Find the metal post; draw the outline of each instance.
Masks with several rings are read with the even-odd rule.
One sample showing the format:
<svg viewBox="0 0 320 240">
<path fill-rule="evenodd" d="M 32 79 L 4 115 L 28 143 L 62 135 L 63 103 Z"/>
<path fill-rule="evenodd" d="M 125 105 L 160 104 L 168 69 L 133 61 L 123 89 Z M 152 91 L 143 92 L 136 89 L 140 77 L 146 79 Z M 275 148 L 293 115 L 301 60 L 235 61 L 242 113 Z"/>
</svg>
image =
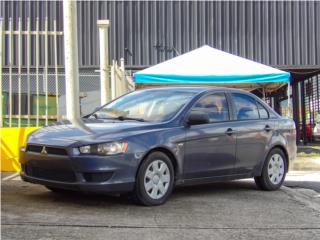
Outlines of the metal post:
<svg viewBox="0 0 320 240">
<path fill-rule="evenodd" d="M 12 18 L 10 18 L 9 21 L 9 102 L 9 127 L 13 126 L 12 125 L 12 68 L 13 64 L 12 60 L 13 50 L 13 29 Z"/>
<path fill-rule="evenodd" d="M 97 25 L 99 29 L 99 35 L 100 57 L 100 69 L 101 91 L 101 105 L 103 105 L 109 101 L 110 99 L 110 90 L 109 69 L 109 59 L 108 38 L 108 29 L 110 25 L 110 21 L 108 20 L 97 20 Z"/>
<path fill-rule="evenodd" d="M 64 33 L 64 39 L 65 61 L 65 67 L 66 89 L 66 103 L 67 117 L 70 121 L 80 117 L 79 98 L 79 87 L 78 64 L 78 50 L 77 31 L 76 33 L 77 27 L 76 2 L 71 0 L 63 0 L 63 11 Z"/>
<path fill-rule="evenodd" d="M 39 116 L 40 112 L 39 103 L 40 105 L 39 96 L 39 18 L 36 18 L 36 44 L 35 48 L 36 62 L 36 126 L 39 126 Z"/>
<path fill-rule="evenodd" d="M 54 34 L 55 32 L 54 39 L 54 50 L 55 72 L 55 84 L 56 106 L 56 113 L 58 119 L 59 111 L 59 90 L 58 73 L 58 64 L 57 47 L 57 33 L 56 20 L 54 20 Z"/>
<path fill-rule="evenodd" d="M 2 89 L 3 75 L 2 70 L 3 64 L 2 59 L 3 61 L 3 51 L 4 35 L 3 28 L 4 26 L 3 21 L 4 20 L 0 19 L 0 127 L 3 127 L 3 87 Z"/>
<path fill-rule="evenodd" d="M 18 38 L 18 127 L 22 126 L 21 125 L 21 83 L 22 81 L 21 76 L 22 58 L 22 25 L 21 18 L 19 18 L 18 23 L 18 33 L 19 31 Z"/>
<path fill-rule="evenodd" d="M 31 105 L 30 102 L 30 72 L 31 52 L 31 36 L 30 32 L 31 32 L 30 18 L 27 18 L 27 115 L 28 113 L 27 125 L 30 126 Z"/>
<path fill-rule="evenodd" d="M 48 18 L 45 18 L 45 53 L 44 58 L 45 56 L 44 63 L 44 84 L 45 90 L 44 88 L 45 94 L 45 125 L 48 125 L 48 112 L 49 108 L 48 101 L 48 56 L 49 58 L 48 53 Z"/>
<path fill-rule="evenodd" d="M 111 98 L 112 100 L 116 98 L 116 79 L 115 69 L 116 65 L 115 67 L 115 62 L 116 61 L 112 60 L 111 73 Z"/>
</svg>

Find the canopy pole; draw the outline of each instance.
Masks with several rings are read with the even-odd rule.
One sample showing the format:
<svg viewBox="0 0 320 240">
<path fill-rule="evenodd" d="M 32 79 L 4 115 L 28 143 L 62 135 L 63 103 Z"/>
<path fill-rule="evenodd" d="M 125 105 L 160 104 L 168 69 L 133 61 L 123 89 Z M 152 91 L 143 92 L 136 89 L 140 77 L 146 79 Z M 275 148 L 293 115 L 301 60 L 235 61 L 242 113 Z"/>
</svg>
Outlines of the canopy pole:
<svg viewBox="0 0 320 240">
<path fill-rule="evenodd" d="M 290 94 L 290 87 L 291 89 L 290 80 L 288 83 L 287 92 L 288 100 L 287 104 L 288 110 L 288 114 L 287 112 L 288 117 L 291 117 L 291 109 Z"/>
<path fill-rule="evenodd" d="M 262 88 L 263 94 L 263 100 L 266 101 L 265 89 L 264 85 Z"/>
</svg>

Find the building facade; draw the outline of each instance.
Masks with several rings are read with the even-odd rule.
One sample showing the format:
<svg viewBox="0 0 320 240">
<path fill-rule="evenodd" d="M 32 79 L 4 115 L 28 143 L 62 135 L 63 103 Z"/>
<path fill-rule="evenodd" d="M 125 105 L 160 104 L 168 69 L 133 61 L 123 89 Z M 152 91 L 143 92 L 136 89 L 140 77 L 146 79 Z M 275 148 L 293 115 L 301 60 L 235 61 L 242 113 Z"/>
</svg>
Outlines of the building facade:
<svg viewBox="0 0 320 240">
<path fill-rule="evenodd" d="M 127 69 L 134 71 L 156 64 L 199 47 L 206 44 L 224 51 L 284 70 L 291 72 L 293 88 L 292 95 L 294 106 L 294 118 L 302 130 L 300 137 L 305 141 L 310 141 L 313 137 L 304 129 L 311 128 L 317 120 L 320 109 L 319 104 L 320 70 L 320 1 L 267 1 L 261 2 L 243 1 L 239 2 L 187 1 L 83 1 L 77 3 L 78 38 L 80 71 L 88 71 L 92 76 L 99 65 L 99 44 L 97 25 L 97 19 L 109 19 L 111 23 L 109 38 L 110 48 L 110 60 L 124 58 Z M 0 16 L 4 20 L 5 29 L 8 29 L 10 18 L 15 29 L 20 18 L 22 22 L 22 29 L 26 28 L 27 18 L 30 18 L 31 28 L 35 30 L 37 17 L 42 29 L 47 18 L 49 30 L 53 30 L 53 21 L 56 20 L 58 30 L 63 32 L 63 10 L 61 1 L 1 1 Z M 281 113 L 281 102 L 286 101 L 284 88 L 279 91 L 270 95 L 278 105 L 277 110 Z M 63 73 L 64 60 L 63 49 L 63 38 L 57 42 L 58 50 L 57 59 L 59 67 Z M 49 72 L 54 63 L 54 53 L 53 42 L 49 40 L 48 57 Z M 18 52 L 13 47 L 13 66 L 17 66 Z M 5 54 L 3 64 L 4 71 L 8 71 L 9 57 Z M 45 64 L 45 54 L 40 51 L 39 56 L 40 66 Z M 22 66 L 27 64 L 27 55 L 22 53 Z M 31 66 L 35 65 L 36 57 L 32 51 L 31 56 Z M 36 48 L 35 39 L 31 37 L 31 47 Z M 26 42 L 23 38 L 22 45 L 26 46 Z M 5 49 L 9 41 L 5 41 Z M 14 47 L 18 44 L 15 40 Z"/>
</svg>

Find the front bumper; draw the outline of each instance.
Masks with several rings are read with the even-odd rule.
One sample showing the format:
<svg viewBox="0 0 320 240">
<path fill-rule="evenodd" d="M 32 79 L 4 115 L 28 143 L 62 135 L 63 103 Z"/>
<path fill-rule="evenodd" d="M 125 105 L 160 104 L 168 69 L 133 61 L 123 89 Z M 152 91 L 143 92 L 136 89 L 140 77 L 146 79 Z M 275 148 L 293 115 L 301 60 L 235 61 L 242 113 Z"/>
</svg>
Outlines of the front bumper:
<svg viewBox="0 0 320 240">
<path fill-rule="evenodd" d="M 46 154 L 24 151 L 23 148 L 20 154 L 20 161 L 22 166 L 22 170 L 20 174 L 22 179 L 27 182 L 39 184 L 51 187 L 62 188 L 76 191 L 95 192 L 128 192 L 133 191 L 135 182 L 135 176 L 138 165 L 138 160 L 134 158 L 132 154 L 123 154 L 111 156 L 88 156 L 83 155 L 73 156 L 70 152 L 66 151 L 66 155 Z"/>
<path fill-rule="evenodd" d="M 134 182 L 111 183 L 95 183 L 77 182 L 73 183 L 56 181 L 37 178 L 26 175 L 23 171 L 19 174 L 24 181 L 36 184 L 40 184 L 45 186 L 58 188 L 84 192 L 110 193 L 113 192 L 117 193 L 122 192 L 129 192 L 133 191 L 134 187 Z"/>
</svg>

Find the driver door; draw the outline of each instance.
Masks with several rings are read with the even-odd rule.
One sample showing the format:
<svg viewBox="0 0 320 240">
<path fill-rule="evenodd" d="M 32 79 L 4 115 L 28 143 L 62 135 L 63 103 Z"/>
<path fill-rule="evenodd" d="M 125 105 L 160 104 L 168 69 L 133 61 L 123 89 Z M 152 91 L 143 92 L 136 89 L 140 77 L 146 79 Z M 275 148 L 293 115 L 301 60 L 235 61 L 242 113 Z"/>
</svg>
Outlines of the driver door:
<svg viewBox="0 0 320 240">
<path fill-rule="evenodd" d="M 232 128 L 233 123 L 229 121 L 230 117 L 229 105 L 225 93 L 219 92 L 203 96 L 192 108 L 191 111 L 201 111 L 205 112 L 209 115 L 210 123 L 188 126 L 186 133 L 185 153 L 184 164 L 184 175 L 185 179 L 201 178 L 210 177 L 229 175 L 233 173 L 235 161 L 236 143 L 236 138 Z"/>
</svg>

